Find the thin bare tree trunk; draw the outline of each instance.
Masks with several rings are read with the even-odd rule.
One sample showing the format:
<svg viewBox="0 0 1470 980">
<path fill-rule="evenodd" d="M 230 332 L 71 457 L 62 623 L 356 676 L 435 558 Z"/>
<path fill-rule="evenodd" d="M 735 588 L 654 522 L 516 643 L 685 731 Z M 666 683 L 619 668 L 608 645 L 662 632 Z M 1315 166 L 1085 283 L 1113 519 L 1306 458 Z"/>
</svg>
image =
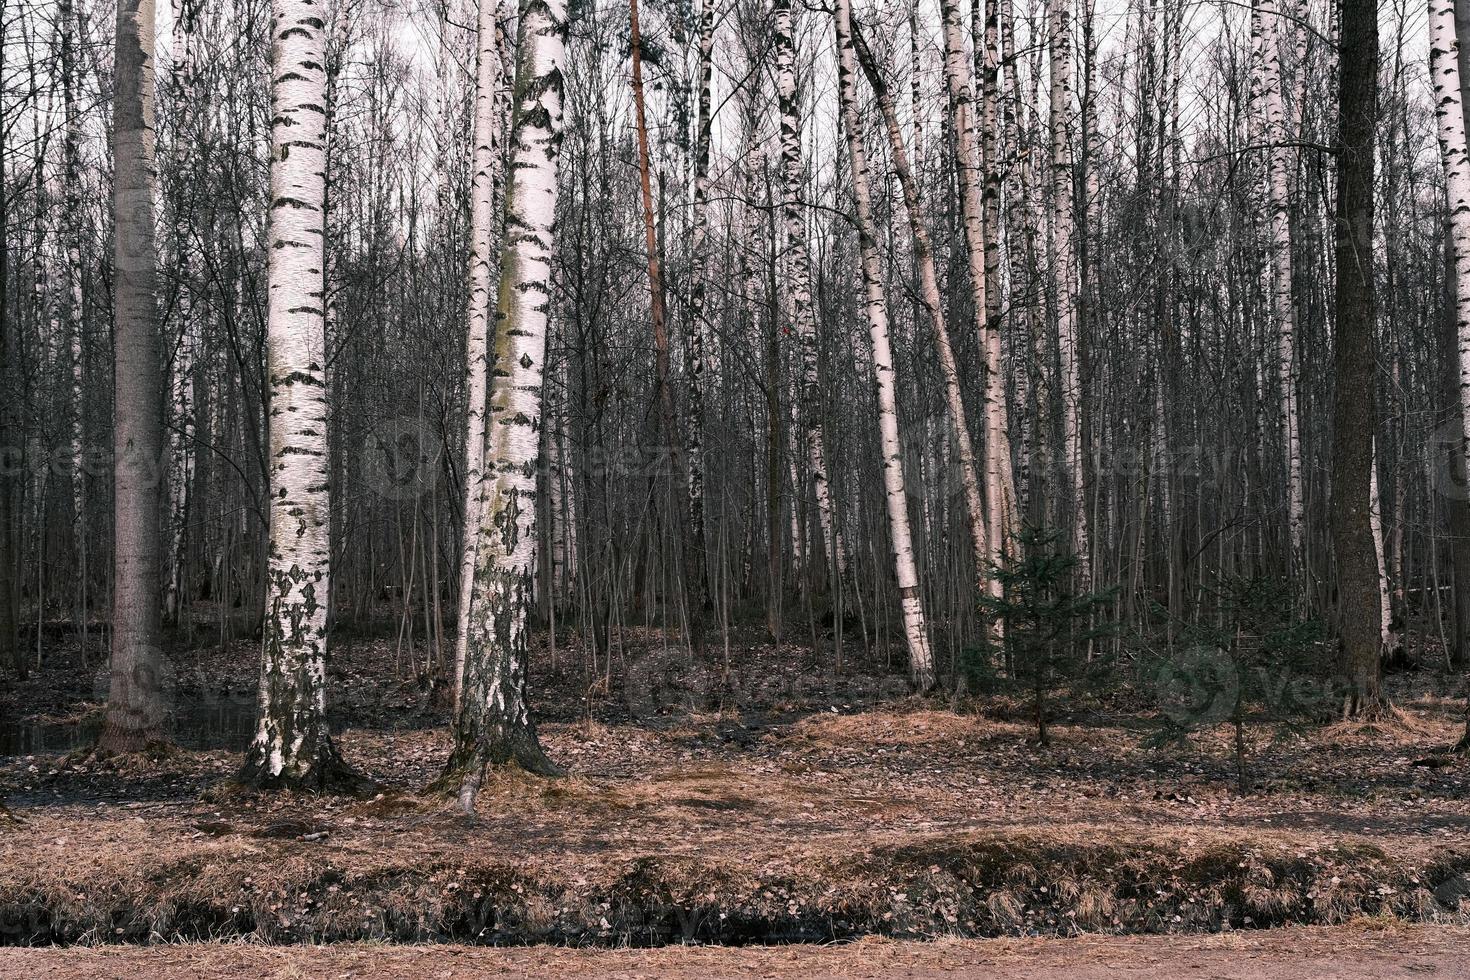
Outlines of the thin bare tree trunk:
<svg viewBox="0 0 1470 980">
<path fill-rule="evenodd" d="M 1259 50 L 1261 108 L 1265 116 L 1261 131 L 1267 142 L 1266 190 L 1269 207 L 1270 304 L 1277 331 L 1276 368 L 1288 479 L 1288 511 L 1291 570 L 1298 575 L 1306 574 L 1305 507 L 1299 417 L 1296 391 L 1295 324 L 1290 217 L 1290 187 L 1295 155 L 1290 147 L 1283 91 L 1281 57 L 1286 24 L 1277 7 L 1278 0 L 1258 0 L 1258 16 L 1252 19 L 1253 31 L 1261 35 L 1252 42 Z"/>
<path fill-rule="evenodd" d="M 1374 321 L 1376 310 L 1372 255 L 1374 215 L 1374 142 L 1379 52 L 1376 0 L 1343 0 L 1341 15 L 1336 260 L 1336 336 L 1334 342 L 1335 389 L 1331 510 L 1338 583 L 1338 614 L 1346 670 L 1352 689 L 1345 709 L 1352 715 L 1371 718 L 1382 712 L 1378 587 L 1369 514 L 1373 435 L 1376 425 L 1374 366 Z"/>
<path fill-rule="evenodd" d="M 1072 545 L 1078 559 L 1077 569 L 1080 589 L 1087 590 L 1091 582 L 1091 545 L 1085 484 L 1085 455 L 1082 442 L 1081 354 L 1077 317 L 1076 253 L 1074 240 L 1073 187 L 1071 135 L 1073 83 L 1070 11 L 1067 0 L 1049 0 L 1048 18 L 1051 72 L 1050 111 L 1053 197 L 1052 256 L 1062 408 L 1063 451 L 1071 487 Z"/>
<path fill-rule="evenodd" d="M 815 317 L 812 304 L 810 266 L 804 212 L 800 194 L 803 176 L 800 117 L 797 94 L 791 0 L 775 0 L 774 21 L 781 137 L 782 181 L 782 213 L 787 242 L 786 251 L 791 312 L 801 346 L 800 404 L 810 471 L 808 477 L 815 495 L 822 535 L 839 580 L 845 579 L 846 555 L 833 513 L 820 408 L 817 355 L 818 347 Z"/>
</svg>

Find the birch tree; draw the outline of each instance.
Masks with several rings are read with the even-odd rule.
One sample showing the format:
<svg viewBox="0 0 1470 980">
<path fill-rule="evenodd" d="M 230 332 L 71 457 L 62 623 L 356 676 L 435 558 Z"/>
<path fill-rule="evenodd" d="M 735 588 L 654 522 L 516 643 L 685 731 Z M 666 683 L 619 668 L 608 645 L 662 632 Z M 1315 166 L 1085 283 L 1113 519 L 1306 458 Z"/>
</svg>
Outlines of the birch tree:
<svg viewBox="0 0 1470 980">
<path fill-rule="evenodd" d="M 854 51 L 874 94 L 887 138 L 891 165 L 900 185 L 919 273 L 920 297 L 930 322 L 944 384 L 946 406 L 956 441 L 962 491 L 969 520 L 972 547 L 977 570 L 984 570 L 990 558 L 987 534 L 987 520 L 980 492 L 979 469 L 965 410 L 960 372 L 949 336 L 931 240 L 915 174 L 910 166 L 894 101 L 874 56 L 858 28 L 854 25 L 852 37 Z"/>
<path fill-rule="evenodd" d="M 272 0 L 271 132 L 266 345 L 269 394 L 269 542 L 258 722 L 238 779 L 259 787 L 322 790 L 349 787 L 355 777 L 342 761 L 328 729 L 326 713 L 327 614 L 330 568 L 325 325 L 324 319 L 326 78 L 324 67 L 324 24 L 315 0 Z"/>
<path fill-rule="evenodd" d="M 535 774 L 554 775 L 558 771 L 541 749 L 528 705 L 527 686 L 530 611 L 535 567 L 536 465 L 539 451 L 544 372 L 563 118 L 563 67 L 567 24 L 564 0 L 527 0 L 521 7 L 511 143 L 511 163 L 505 190 L 506 211 L 494 352 L 496 366 L 487 417 L 486 491 L 481 520 L 481 544 L 476 558 L 475 591 L 461 701 L 454 724 L 454 746 L 438 786 L 457 795 L 464 812 L 471 814 L 488 766 L 513 764 Z"/>
<path fill-rule="evenodd" d="M 711 184 L 709 172 L 713 115 L 711 93 L 716 0 L 701 0 L 698 33 L 696 83 L 698 87 L 694 161 L 694 191 L 690 231 L 691 273 L 689 312 L 685 330 L 685 357 L 689 374 L 685 444 L 688 479 L 689 543 L 693 555 L 695 600 L 700 609 L 710 605 L 706 524 L 705 469 L 703 442 L 706 345 L 706 282 L 709 276 L 710 256 L 708 225 L 708 207 Z"/>
<path fill-rule="evenodd" d="M 984 175 L 971 61 L 966 51 L 961 12 L 957 0 L 941 0 L 940 6 L 945 47 L 945 74 L 950 103 L 950 127 L 955 149 L 965 241 L 966 268 L 976 330 L 985 351 L 985 499 L 987 510 L 986 556 L 978 564 L 977 573 L 983 577 L 988 566 L 1006 550 L 1013 505 L 1009 439 L 998 320 L 989 315 L 997 309 L 988 296 L 987 235 L 985 226 Z M 993 579 L 989 586 L 993 595 L 999 586 Z"/>
<path fill-rule="evenodd" d="M 499 258 L 496 239 L 500 229 L 503 175 L 501 136 L 503 124 L 502 95 L 505 72 L 505 48 L 499 0 L 482 0 L 478 5 L 476 70 L 471 157 L 471 193 L 468 325 L 465 386 L 467 402 L 465 489 L 453 684 L 455 708 L 459 708 L 468 646 L 476 560 L 481 537 L 481 514 L 487 481 L 484 466 L 488 353 L 493 295 L 497 289 Z"/>
<path fill-rule="evenodd" d="M 162 658 L 160 646 L 160 556 L 159 493 L 164 452 L 160 330 L 155 305 L 156 262 L 154 237 L 155 151 L 154 0 L 120 0 L 117 13 L 113 124 L 114 301 L 114 573 L 111 661 L 107 714 L 97 748 L 106 753 L 136 753 L 163 739 Z"/>
<path fill-rule="evenodd" d="M 884 489 L 895 575 L 899 590 L 904 634 L 910 661 L 910 673 L 916 687 L 925 691 L 934 685 L 935 677 L 910 529 L 896 396 L 897 375 L 889 338 L 888 310 L 884 293 L 882 264 L 874 229 L 869 172 L 862 123 L 857 109 L 856 70 L 850 0 L 836 0 L 834 15 L 838 63 L 839 96 L 843 131 L 850 161 L 855 220 L 858 234 L 865 309 L 873 351 L 872 364 L 877 395 Z"/>
<path fill-rule="evenodd" d="M 780 128 L 782 192 L 781 210 L 786 240 L 790 312 L 800 344 L 800 408 L 809 470 L 808 477 L 815 495 L 822 535 L 839 580 L 845 576 L 846 555 L 835 520 L 827 469 L 827 457 L 821 417 L 816 322 L 813 307 L 805 209 L 800 195 L 803 182 L 801 123 L 796 78 L 791 0 L 775 0 L 773 28 L 776 57 Z"/>
<path fill-rule="evenodd" d="M 1253 32 L 1259 32 L 1260 102 L 1264 112 L 1263 134 L 1268 144 L 1265 174 L 1269 210 L 1270 306 L 1277 333 L 1275 368 L 1280 394 L 1283 440 L 1286 456 L 1289 535 L 1291 566 L 1299 575 L 1306 572 L 1305 502 L 1296 389 L 1295 324 L 1292 263 L 1290 182 L 1296 165 L 1289 137 L 1283 91 L 1281 60 L 1286 24 L 1275 0 L 1258 0 L 1259 15 L 1253 19 Z"/>
<path fill-rule="evenodd" d="M 1454 14 L 1454 0 L 1431 0 L 1429 7 L 1430 68 L 1442 165 L 1445 176 L 1449 241 L 1455 282 L 1453 288 L 1455 333 L 1457 341 L 1460 401 L 1466 447 L 1470 447 L 1470 158 L 1467 154 L 1466 114 L 1462 105 L 1458 42 Z"/>
<path fill-rule="evenodd" d="M 1077 316 L 1076 255 L 1074 235 L 1072 154 L 1071 145 L 1073 87 L 1072 38 L 1068 0 L 1049 0 L 1048 17 L 1051 80 L 1050 95 L 1051 164 L 1053 206 L 1051 252 L 1056 328 L 1061 378 L 1063 456 L 1071 491 L 1072 546 L 1078 558 L 1079 589 L 1088 592 L 1091 581 L 1091 547 L 1086 490 L 1081 401 L 1081 360 Z"/>
</svg>

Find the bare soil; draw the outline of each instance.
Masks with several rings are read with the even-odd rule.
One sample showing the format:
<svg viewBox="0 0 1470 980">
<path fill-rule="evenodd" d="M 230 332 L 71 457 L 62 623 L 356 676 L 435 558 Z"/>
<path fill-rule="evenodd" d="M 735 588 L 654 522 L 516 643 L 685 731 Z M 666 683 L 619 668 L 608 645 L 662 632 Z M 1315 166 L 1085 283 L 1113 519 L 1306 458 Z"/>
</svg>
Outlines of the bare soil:
<svg viewBox="0 0 1470 980">
<path fill-rule="evenodd" d="M 305 978 L 435 978 L 532 977 L 542 980 L 578 980 L 587 976 L 615 980 L 812 980 L 909 977 L 918 980 L 1023 980 L 1176 980 L 1181 976 L 1210 980 L 1399 980 L 1464 977 L 1470 952 L 1470 931 L 1448 927 L 1389 927 L 1373 923 L 1335 928 L 1299 928 L 1209 936 L 1088 937 L 1064 941 L 1014 940 L 898 942 L 875 938 L 834 946 L 742 947 L 668 947 L 655 950 L 536 947 L 504 949 L 460 946 L 390 946 L 354 943 L 329 946 L 273 946 L 239 943 L 54 949 L 0 950 L 0 974 L 20 980 L 132 980 L 144 976 L 161 980 L 298 980 Z"/>
<path fill-rule="evenodd" d="M 997 699 L 961 704 L 905 698 L 883 661 L 847 663 L 840 674 L 802 649 L 750 643 L 732 650 L 730 662 L 700 665 L 654 638 L 626 652 L 627 686 L 585 671 L 576 650 L 541 651 L 536 672 L 544 745 L 569 775 L 552 781 L 502 773 L 489 782 L 473 822 L 419 791 L 436 776 L 449 748 L 441 697 L 382 641 L 339 645 L 333 687 L 345 755 L 384 788 L 371 800 L 242 794 L 227 783 L 241 758 L 233 749 L 182 750 L 164 760 L 101 764 L 58 754 L 0 758 L 0 790 L 23 823 L 0 836 L 0 944 L 168 942 L 250 938 L 276 943 L 358 941 L 655 946 L 689 941 L 746 944 L 828 942 L 872 935 L 910 938 L 1209 932 L 1295 924 L 1335 925 L 1361 918 L 1458 924 L 1470 923 L 1470 763 L 1442 751 L 1458 737 L 1460 707 L 1425 677 L 1394 681 L 1401 716 L 1389 724 L 1253 734 L 1252 791 L 1236 792 L 1229 731 L 1210 731 L 1184 745 L 1150 749 L 1133 707 L 1081 702 L 1053 727 L 1050 747 L 1033 746 L 1018 707 Z M 181 704 L 220 689 L 249 692 L 255 660 L 249 643 L 179 654 L 174 691 Z M 89 686 L 58 666 L 0 692 L 0 706 L 63 718 L 87 714 Z M 259 956 L 245 947 L 207 946 L 201 957 Z"/>
</svg>

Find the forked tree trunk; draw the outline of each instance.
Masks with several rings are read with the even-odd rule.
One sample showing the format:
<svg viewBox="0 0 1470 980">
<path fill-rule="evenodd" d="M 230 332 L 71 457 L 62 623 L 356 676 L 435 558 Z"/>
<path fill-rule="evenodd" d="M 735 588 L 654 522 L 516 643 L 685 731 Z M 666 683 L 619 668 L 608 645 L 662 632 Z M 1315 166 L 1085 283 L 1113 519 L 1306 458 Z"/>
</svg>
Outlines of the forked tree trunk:
<svg viewBox="0 0 1470 980">
<path fill-rule="evenodd" d="M 520 11 L 519 66 L 513 98 L 512 159 L 506 183 L 506 234 L 503 246 L 494 353 L 497 366 L 488 408 L 486 468 L 487 472 L 463 692 L 454 727 L 454 747 L 437 787 L 457 794 L 462 808 L 471 813 L 488 765 L 512 764 L 541 775 L 558 773 L 541 749 L 529 708 L 527 690 L 529 623 L 535 565 L 536 476 L 550 292 L 559 151 L 563 128 L 562 101 L 566 11 L 565 0 L 526 0 Z"/>
<path fill-rule="evenodd" d="M 329 732 L 326 714 L 327 613 L 330 573 L 325 326 L 324 316 L 326 79 L 324 68 L 324 26 L 319 6 L 310 0 L 272 0 L 272 110 L 267 333 L 269 472 L 269 541 L 258 727 L 239 776 L 240 782 L 265 788 L 296 788 L 317 791 L 349 787 L 356 778 L 342 761 Z"/>
<path fill-rule="evenodd" d="M 160 469 L 164 464 L 163 411 L 160 338 L 155 304 L 154 197 L 154 0 L 120 0 L 117 11 L 116 58 L 113 135 L 115 252 L 114 279 L 114 346 L 115 368 L 114 421 L 114 588 L 110 678 L 106 720 L 97 746 L 102 752 L 134 753 L 163 738 L 162 656 L 160 646 L 160 551 L 159 500 Z"/>
<path fill-rule="evenodd" d="M 838 61 L 839 97 L 844 135 L 848 149 L 864 291 L 864 303 L 873 349 L 872 363 L 877 394 L 884 488 L 896 579 L 899 589 L 905 638 L 910 660 L 910 673 L 916 687 L 925 691 L 933 686 L 935 677 L 912 543 L 897 410 L 896 373 L 889 337 L 888 313 L 883 288 L 883 265 L 874 233 L 870 181 L 863 130 L 857 107 L 851 0 L 837 0 L 834 13 Z"/>
<path fill-rule="evenodd" d="M 493 297 L 498 284 L 499 256 L 496 239 L 501 230 L 503 173 L 501 145 L 503 119 L 502 94 L 505 75 L 505 47 L 498 0 L 481 0 L 478 13 L 476 79 L 472 138 L 468 329 L 466 352 L 467 426 L 466 437 L 465 491 L 453 685 L 455 710 L 460 707 L 468 643 L 476 558 L 481 538 L 481 515 L 486 485 L 484 459 L 487 382 Z"/>
</svg>

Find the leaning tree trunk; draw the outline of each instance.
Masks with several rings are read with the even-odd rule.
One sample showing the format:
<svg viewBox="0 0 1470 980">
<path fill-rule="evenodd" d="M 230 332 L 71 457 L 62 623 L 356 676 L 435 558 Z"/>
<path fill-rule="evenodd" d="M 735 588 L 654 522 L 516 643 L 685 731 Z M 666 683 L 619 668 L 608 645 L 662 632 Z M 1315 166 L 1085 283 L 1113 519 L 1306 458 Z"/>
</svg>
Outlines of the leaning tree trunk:
<svg viewBox="0 0 1470 980">
<path fill-rule="evenodd" d="M 774 24 L 781 137 L 782 184 L 782 215 L 786 234 L 790 309 L 800 342 L 801 356 L 800 402 L 810 471 L 809 476 L 816 499 L 821 531 L 839 581 L 846 579 L 846 554 L 834 518 L 826 461 L 826 450 L 821 421 L 817 355 L 817 329 L 812 302 L 810 266 L 804 212 L 800 198 L 803 174 L 800 119 L 796 85 L 791 0 L 775 0 Z"/>
<path fill-rule="evenodd" d="M 115 248 L 114 289 L 114 588 L 110 681 L 106 721 L 97 746 L 102 752 L 136 752 L 161 739 L 164 710 L 161 677 L 159 568 L 160 564 L 159 471 L 164 462 L 162 360 L 155 302 L 154 199 L 154 0 L 121 0 L 117 12 L 113 147 Z"/>
<path fill-rule="evenodd" d="M 1346 708 L 1349 715 L 1372 717 L 1383 711 L 1379 641 L 1378 577 L 1370 521 L 1370 482 L 1375 425 L 1374 340 L 1375 303 L 1372 249 L 1374 213 L 1374 139 L 1379 51 L 1376 0 L 1343 0 L 1341 11 L 1338 180 L 1336 247 L 1336 334 L 1334 346 L 1335 382 L 1331 511 L 1338 584 L 1338 615 L 1345 666 L 1351 688 Z"/>
<path fill-rule="evenodd" d="M 896 579 L 899 589 L 905 638 L 909 654 L 911 677 L 920 691 L 933 687 L 935 677 L 911 536 L 897 409 L 896 372 L 889 337 L 888 313 L 883 288 L 883 267 L 874 231 L 869 173 L 862 126 L 857 106 L 850 0 L 836 0 L 835 21 L 842 128 L 848 149 L 866 311 L 873 348 L 872 363 L 877 394 L 884 488 Z"/>
<path fill-rule="evenodd" d="M 455 709 L 459 710 L 467 654 L 476 557 L 480 543 L 481 515 L 486 484 L 484 469 L 485 417 L 492 297 L 497 287 L 499 254 L 495 244 L 502 214 L 499 209 L 503 176 L 501 144 L 503 117 L 502 90 L 505 73 L 505 47 L 498 0 L 484 0 L 479 4 L 476 83 L 473 126 L 468 326 L 466 358 L 467 425 L 466 437 L 465 492 L 453 687 Z"/>
<path fill-rule="evenodd" d="M 329 558 L 328 418 L 325 379 L 324 261 L 326 81 L 323 56 L 324 24 L 313 0 L 273 0 L 271 185 L 269 221 L 267 340 L 269 468 L 269 545 L 257 731 L 238 779 L 259 787 L 324 790 L 349 787 L 356 777 L 343 763 L 329 732 L 325 708 Z"/>
<path fill-rule="evenodd" d="M 910 166 L 894 101 L 871 50 L 858 30 L 854 27 L 852 41 L 858 61 L 874 92 L 887 137 L 892 167 L 899 182 L 913 242 L 920 283 L 920 299 L 930 319 L 945 387 L 946 403 L 956 440 L 962 492 L 972 534 L 971 542 L 977 569 L 984 570 L 988 554 L 986 515 L 980 493 L 979 470 L 965 411 L 959 369 L 948 333 L 932 245 L 914 171 Z"/>
<path fill-rule="evenodd" d="M 520 13 L 519 67 L 513 99 L 512 160 L 506 184 L 506 237 L 503 245 L 495 343 L 497 370 L 488 407 L 487 489 L 484 501 L 463 692 L 454 727 L 454 746 L 438 787 L 458 794 L 461 807 L 471 813 L 488 765 L 513 764 L 537 774 L 554 775 L 557 771 L 542 751 L 530 713 L 527 694 L 528 624 L 535 567 L 536 471 L 542 410 L 542 389 L 549 307 L 559 151 L 563 128 L 562 103 L 566 8 L 564 0 L 525 0 Z"/>
<path fill-rule="evenodd" d="M 1071 490 L 1072 545 L 1078 560 L 1078 587 L 1085 592 L 1091 585 L 1091 547 L 1085 487 L 1085 458 L 1082 444 L 1080 343 L 1077 319 L 1071 132 L 1073 86 L 1070 13 L 1067 0 L 1049 0 L 1049 39 L 1051 68 L 1050 113 L 1053 192 L 1052 257 L 1061 388 L 1063 453 Z"/>
</svg>

